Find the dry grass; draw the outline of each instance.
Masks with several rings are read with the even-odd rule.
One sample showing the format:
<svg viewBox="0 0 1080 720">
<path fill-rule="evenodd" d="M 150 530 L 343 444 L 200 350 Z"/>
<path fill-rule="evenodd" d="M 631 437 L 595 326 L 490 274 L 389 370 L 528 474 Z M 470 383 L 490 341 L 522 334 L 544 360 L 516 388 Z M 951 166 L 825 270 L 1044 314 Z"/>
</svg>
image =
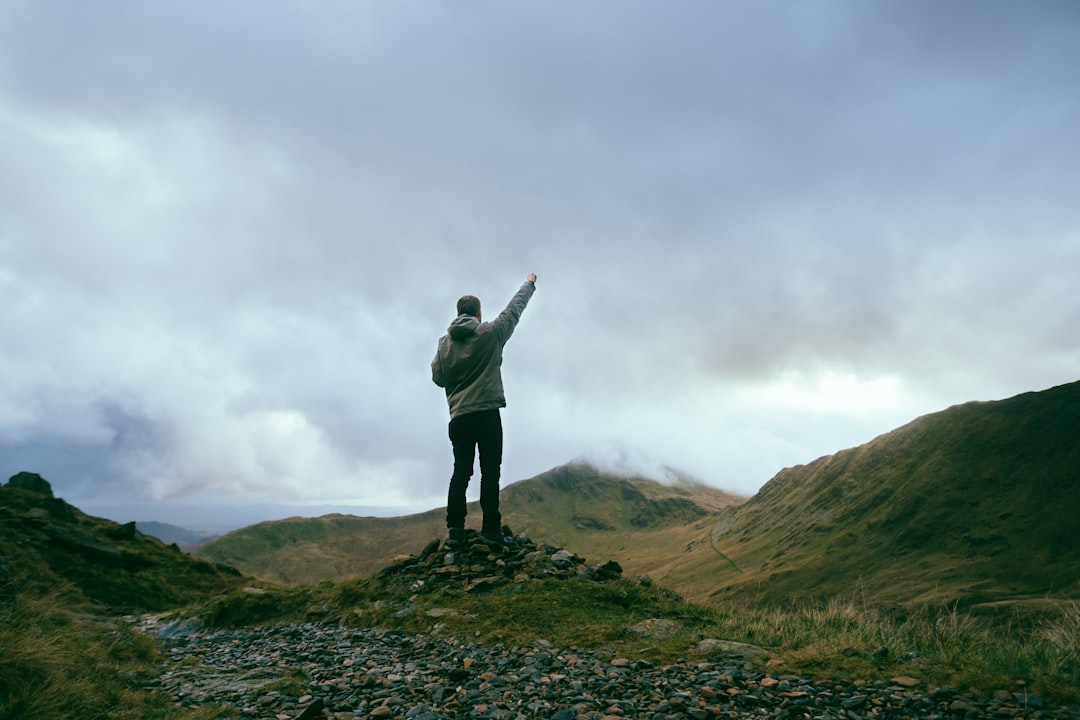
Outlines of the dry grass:
<svg viewBox="0 0 1080 720">
<path fill-rule="evenodd" d="M 426 632 L 436 624 L 423 613 L 434 606 L 456 607 L 460 614 L 440 621 L 445 630 L 481 640 L 523 646 L 541 637 L 563 647 L 606 648 L 629 657 L 643 657 L 662 662 L 683 658 L 709 659 L 696 651 L 699 640 L 708 637 L 753 644 L 768 649 L 767 658 L 782 662 L 780 672 L 806 675 L 820 682 L 874 682 L 905 674 L 919 679 L 923 688 L 938 686 L 974 687 L 989 694 L 997 690 L 1036 693 L 1052 703 L 1080 704 L 1080 603 L 1071 600 L 1045 601 L 1036 615 L 1018 609 L 1012 614 L 980 614 L 950 606 L 908 612 L 896 606 L 876 607 L 857 597 L 787 607 L 735 604 L 704 606 L 686 602 L 660 587 L 645 588 L 627 580 L 600 585 L 577 580 L 533 581 L 522 587 L 481 595 L 452 592 L 409 598 L 397 596 L 374 580 L 336 587 L 332 601 L 344 615 L 364 606 L 363 623 L 394 624 L 411 631 Z M 679 620 L 685 628 L 680 635 L 660 641 L 638 640 L 625 633 L 628 626 L 652 616 Z M 398 616 L 396 610 L 409 605 L 415 611 Z"/>
<path fill-rule="evenodd" d="M 1077 704 L 1080 698 L 1080 603 L 1061 600 L 1055 617 L 1035 621 L 1020 615 L 1005 621 L 951 608 L 927 609 L 909 614 L 864 605 L 861 601 L 834 599 L 814 606 L 757 608 L 730 605 L 718 610 L 716 632 L 726 637 L 767 647 L 784 660 L 784 667 L 824 679 L 851 681 L 874 681 L 901 674 L 919 678 L 925 687 L 945 685 L 977 688 L 987 693 L 995 690 L 1030 691 L 1058 702 Z"/>
<path fill-rule="evenodd" d="M 101 617 L 72 613 L 53 597 L 21 601 L 16 608 L 0 611 L 0 718 L 7 720 L 140 720 L 144 718 L 158 718 L 162 720 L 202 720 L 230 716 L 217 707 L 194 713 L 173 709 L 168 698 L 144 689 L 141 684 L 158 672 L 158 646 L 153 638 L 139 633 L 123 624 Z"/>
</svg>

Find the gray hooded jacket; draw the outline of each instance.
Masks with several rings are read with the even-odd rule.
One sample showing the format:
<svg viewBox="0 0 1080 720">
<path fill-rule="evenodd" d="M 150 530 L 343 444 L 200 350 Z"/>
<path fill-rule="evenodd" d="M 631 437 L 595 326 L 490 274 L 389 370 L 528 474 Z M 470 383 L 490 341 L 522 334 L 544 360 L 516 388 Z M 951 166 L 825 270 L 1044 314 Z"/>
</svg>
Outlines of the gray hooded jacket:
<svg viewBox="0 0 1080 720">
<path fill-rule="evenodd" d="M 431 364 L 433 383 L 445 389 L 451 417 L 492 409 L 505 407 L 506 403 L 501 375 L 502 352 L 535 290 L 534 283 L 526 281 L 494 321 L 481 323 L 478 318 L 468 315 L 460 315 L 451 322 L 445 335 L 439 340 L 437 352 Z"/>
</svg>

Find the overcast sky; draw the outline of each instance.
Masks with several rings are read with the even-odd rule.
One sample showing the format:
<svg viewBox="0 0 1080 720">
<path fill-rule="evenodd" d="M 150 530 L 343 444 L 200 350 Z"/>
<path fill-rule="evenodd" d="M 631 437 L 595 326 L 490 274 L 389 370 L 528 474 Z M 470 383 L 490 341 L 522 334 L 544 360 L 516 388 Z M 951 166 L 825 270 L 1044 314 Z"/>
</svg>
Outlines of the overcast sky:
<svg viewBox="0 0 1080 720">
<path fill-rule="evenodd" d="M 62 497 L 86 510 L 198 525 L 190 508 L 252 508 L 267 503 L 426 509 L 443 505 L 451 465 L 445 397 L 430 379 L 430 361 L 461 294 L 477 294 L 492 318 L 533 271 L 538 289 L 505 353 L 505 485 L 580 457 L 656 473 L 666 464 L 729 491 L 750 495 L 781 469 L 859 444 L 925 413 L 964 401 L 999 399 L 1080 379 L 1080 5 L 1073 2 L 775 2 L 687 1 L 493 2 L 187 2 L 2 0 L 0 24 L 0 474 L 39 471 Z"/>
</svg>

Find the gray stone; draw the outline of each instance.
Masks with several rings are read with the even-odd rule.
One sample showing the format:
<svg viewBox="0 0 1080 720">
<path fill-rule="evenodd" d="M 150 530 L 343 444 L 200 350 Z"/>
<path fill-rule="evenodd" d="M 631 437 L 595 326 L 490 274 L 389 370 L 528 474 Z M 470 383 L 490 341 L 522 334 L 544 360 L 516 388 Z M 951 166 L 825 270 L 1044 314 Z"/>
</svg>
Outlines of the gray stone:
<svg viewBox="0 0 1080 720">
<path fill-rule="evenodd" d="M 188 618 L 183 618 L 170 622 L 159 629 L 156 634 L 159 638 L 166 640 L 180 640 L 185 639 L 198 632 L 202 629 L 202 622 L 199 618 L 193 617 Z"/>
<path fill-rule="evenodd" d="M 711 638 L 707 638 L 700 641 L 697 646 L 698 651 L 710 654 L 719 654 L 751 660 L 768 653 L 766 649 L 750 644 Z"/>
<path fill-rule="evenodd" d="M 549 718 L 574 719 L 619 715 L 626 718 L 705 719 L 709 717 L 844 718 L 848 720 L 874 716 L 879 708 L 888 708 L 887 717 L 1015 717 L 1025 712 L 1023 696 L 1012 698 L 1001 692 L 992 699 L 974 693 L 902 691 L 886 679 L 860 686 L 824 683 L 820 686 L 794 675 L 768 676 L 749 667 L 743 657 L 726 656 L 707 662 L 677 662 L 657 667 L 640 660 L 613 658 L 602 650 L 565 652 L 549 642 L 538 641 L 524 648 L 465 642 L 433 635 L 351 628 L 331 623 L 311 622 L 302 624 L 191 633 L 184 644 L 173 648 L 154 687 L 188 709 L 210 704 L 237 709 L 242 719 L 285 718 L 405 717 L 409 720 L 448 720 L 452 718 Z M 319 712 L 295 697 L 265 691 L 270 682 L 305 676 L 307 688 L 296 695 L 323 699 Z M 1068 708 L 1038 715 L 1046 720 L 1079 720 L 1080 710 Z M 1041 700 L 1027 695 L 1027 712 Z M 735 650 L 755 647 L 734 643 L 725 647 Z"/>
<path fill-rule="evenodd" d="M 569 568 L 576 564 L 577 558 L 574 554 L 564 549 L 561 549 L 551 555 L 550 558 L 551 563 L 560 568 Z"/>
<path fill-rule="evenodd" d="M 296 716 L 295 720 L 315 720 L 323 717 L 323 710 L 325 707 L 325 702 L 321 699 L 317 698 L 304 708 L 300 714 Z"/>
<path fill-rule="evenodd" d="M 629 627 L 626 632 L 639 637 L 656 639 L 661 638 L 670 637 L 677 634 L 683 630 L 683 626 L 678 622 L 673 620 L 661 618 L 650 618 Z"/>
</svg>

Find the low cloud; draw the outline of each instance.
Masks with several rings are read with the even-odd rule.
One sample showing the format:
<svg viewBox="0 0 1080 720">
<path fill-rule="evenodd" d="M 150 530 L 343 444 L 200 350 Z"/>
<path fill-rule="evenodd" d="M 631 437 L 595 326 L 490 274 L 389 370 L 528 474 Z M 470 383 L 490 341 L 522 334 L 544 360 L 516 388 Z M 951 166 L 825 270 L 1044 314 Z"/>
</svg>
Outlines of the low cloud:
<svg viewBox="0 0 1080 720">
<path fill-rule="evenodd" d="M 304 9 L 288 4 L 160 7 L 125 1 L 100 10 L 61 2 L 10 5 L 0 15 L 0 294 L 6 350 L 0 358 L 0 456 L 11 471 L 39 471 L 73 501 L 136 498 L 165 503 L 197 498 L 422 506 L 442 503 L 450 467 L 445 404 L 427 366 L 460 294 L 478 294 L 491 313 L 509 298 L 528 271 L 540 275 L 537 292 L 506 352 L 506 479 L 521 479 L 580 456 L 662 472 L 667 465 L 736 492 L 752 493 L 780 469 L 872 438 L 918 415 L 969 399 L 996 399 L 1077 379 L 1080 308 L 1070 270 L 1080 263 L 1080 224 L 1073 197 L 1080 103 L 1072 89 L 1080 39 L 1070 3 L 870 6 L 843 2 L 807 11 L 693 2 L 661 10 L 652 4 L 372 7 L 332 3 Z"/>
</svg>

